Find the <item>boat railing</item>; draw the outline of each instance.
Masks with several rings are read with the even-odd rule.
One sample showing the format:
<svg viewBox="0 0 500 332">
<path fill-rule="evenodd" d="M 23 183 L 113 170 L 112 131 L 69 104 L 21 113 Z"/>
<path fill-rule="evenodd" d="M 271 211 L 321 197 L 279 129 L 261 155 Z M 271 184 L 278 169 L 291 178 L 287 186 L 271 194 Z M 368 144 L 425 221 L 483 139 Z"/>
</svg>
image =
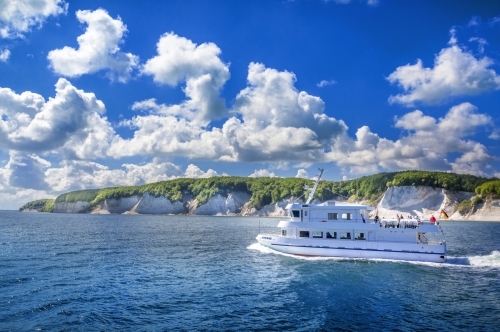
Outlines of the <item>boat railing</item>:
<svg viewBox="0 0 500 332">
<path fill-rule="evenodd" d="M 427 221 L 422 221 L 415 219 L 402 219 L 399 223 L 398 227 L 398 220 L 387 219 L 383 219 L 378 222 L 370 219 L 365 221 L 366 224 L 379 224 L 383 228 L 402 228 L 417 229 L 421 225 L 439 225 L 439 222 L 434 223 Z M 359 223 L 363 223 L 362 220 L 349 219 L 345 219 L 327 220 L 319 218 L 310 218 L 307 222 L 317 222 L 340 223 L 352 222 Z M 280 221 L 294 221 L 289 218 L 280 218 Z"/>
</svg>

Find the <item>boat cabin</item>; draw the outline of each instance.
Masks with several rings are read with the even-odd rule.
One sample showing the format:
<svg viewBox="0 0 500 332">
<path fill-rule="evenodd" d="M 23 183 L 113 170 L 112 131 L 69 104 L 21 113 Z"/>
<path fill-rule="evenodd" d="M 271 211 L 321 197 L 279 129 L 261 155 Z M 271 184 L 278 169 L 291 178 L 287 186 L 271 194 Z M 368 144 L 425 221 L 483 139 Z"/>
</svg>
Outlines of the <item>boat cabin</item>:
<svg viewBox="0 0 500 332">
<path fill-rule="evenodd" d="M 335 201 L 327 201 L 319 205 L 308 204 L 300 204 L 296 203 L 288 204 L 286 208 L 291 218 L 289 221 L 312 222 L 344 221 L 352 223 L 357 222 L 362 223 L 369 219 L 368 211 L 375 210 L 375 208 L 368 206 L 347 203 Z"/>
</svg>

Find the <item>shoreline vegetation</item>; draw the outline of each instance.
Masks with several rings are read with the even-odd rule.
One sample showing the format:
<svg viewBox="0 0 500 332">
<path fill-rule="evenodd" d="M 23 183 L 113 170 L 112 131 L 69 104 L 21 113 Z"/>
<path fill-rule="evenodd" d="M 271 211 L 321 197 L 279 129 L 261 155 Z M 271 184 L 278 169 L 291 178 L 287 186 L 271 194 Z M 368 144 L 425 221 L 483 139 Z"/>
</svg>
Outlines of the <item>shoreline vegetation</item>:
<svg viewBox="0 0 500 332">
<path fill-rule="evenodd" d="M 163 197 L 172 202 L 182 202 L 184 197 L 188 195 L 195 198 L 195 208 L 207 203 L 212 197 L 218 194 L 225 196 L 233 192 L 243 192 L 250 195 L 250 206 L 258 210 L 267 205 L 273 204 L 290 197 L 306 197 L 305 185 L 311 185 L 312 181 L 308 179 L 296 178 L 259 178 L 237 177 L 212 177 L 195 179 L 189 178 L 183 178 L 135 186 L 125 186 L 73 191 L 59 195 L 56 199 L 41 199 L 26 203 L 18 211 L 54 212 L 56 203 L 71 203 L 84 202 L 88 203 L 84 212 L 88 212 L 106 200 L 125 198 L 140 195 L 147 193 L 155 197 Z M 465 199 L 458 203 L 457 211 L 464 215 L 468 213 L 488 198 L 500 196 L 500 180 L 496 178 L 489 179 L 470 175 L 440 172 L 420 171 L 404 171 L 400 172 L 386 172 L 354 179 L 335 182 L 322 180 L 319 184 L 314 197 L 320 201 L 333 200 L 363 201 L 371 205 L 377 205 L 389 187 L 411 186 L 415 187 L 424 186 L 446 189 L 453 192 L 467 192 L 476 194 L 471 200 Z"/>
</svg>

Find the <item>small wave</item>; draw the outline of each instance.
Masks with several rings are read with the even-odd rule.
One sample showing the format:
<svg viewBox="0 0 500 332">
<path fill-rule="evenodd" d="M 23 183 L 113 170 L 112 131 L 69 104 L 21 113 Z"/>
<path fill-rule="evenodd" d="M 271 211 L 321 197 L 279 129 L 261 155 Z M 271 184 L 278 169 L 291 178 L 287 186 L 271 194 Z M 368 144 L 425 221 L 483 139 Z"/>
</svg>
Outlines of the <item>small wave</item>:
<svg viewBox="0 0 500 332">
<path fill-rule="evenodd" d="M 267 254 L 275 254 L 293 258 L 297 259 L 310 260 L 327 260 L 332 259 L 337 260 L 343 258 L 335 257 L 328 257 L 306 256 L 302 256 L 285 253 L 274 250 L 271 249 L 258 243 L 254 243 L 247 247 L 247 249 L 259 251 L 259 252 Z"/>
<path fill-rule="evenodd" d="M 474 267 L 481 267 L 500 268 L 500 251 L 494 251 L 490 254 L 481 256 L 459 257 L 449 257 L 446 259 L 446 263 L 456 265 L 462 265 Z"/>
</svg>

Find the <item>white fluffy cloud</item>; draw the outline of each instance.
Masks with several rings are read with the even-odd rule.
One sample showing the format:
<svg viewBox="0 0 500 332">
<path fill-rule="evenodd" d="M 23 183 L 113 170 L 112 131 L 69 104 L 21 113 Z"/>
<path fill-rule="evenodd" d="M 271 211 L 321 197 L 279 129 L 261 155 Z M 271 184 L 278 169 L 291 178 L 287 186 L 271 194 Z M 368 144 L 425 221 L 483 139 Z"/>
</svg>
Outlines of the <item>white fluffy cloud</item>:
<svg viewBox="0 0 500 332">
<path fill-rule="evenodd" d="M 466 138 L 474 134 L 478 128 L 490 126 L 492 120 L 489 116 L 477 113 L 477 108 L 469 103 L 463 103 L 451 108 L 445 117 L 437 119 L 426 115 L 418 110 L 409 113 L 400 118 L 396 118 L 395 127 L 408 131 L 407 135 L 395 141 L 385 139 L 374 133 L 366 126 L 359 128 L 356 134 L 356 140 L 344 134 L 333 146 L 332 151 L 327 154 L 329 160 L 334 161 L 340 166 L 349 167 L 351 172 L 360 174 L 378 172 L 379 168 L 393 170 L 416 169 L 441 170 L 453 170 L 462 173 L 474 174 L 484 176 L 485 174 L 478 169 L 485 169 L 486 163 L 495 159 L 487 150 L 485 146 Z M 453 162 L 447 160 L 449 153 L 458 153 L 459 157 Z"/>
<path fill-rule="evenodd" d="M 4 174 L 6 182 L 10 187 L 15 187 L 25 189 L 44 190 L 48 189 L 48 185 L 45 180 L 44 173 L 44 169 L 48 168 L 51 164 L 47 161 L 34 154 L 26 154 L 12 151 L 10 154 L 10 159 L 4 169 Z"/>
<path fill-rule="evenodd" d="M 175 114 L 207 125 L 213 119 L 222 118 L 226 113 L 225 100 L 219 96 L 221 89 L 230 76 L 228 66 L 219 57 L 221 51 L 214 43 L 204 43 L 198 46 L 190 40 L 172 33 L 163 34 L 157 44 L 157 51 L 158 55 L 148 60 L 142 69 L 142 73 L 153 76 L 154 82 L 175 86 L 184 80 L 186 84 L 184 91 L 188 99 L 183 104 L 171 106 L 141 103 L 135 104 L 135 109 L 146 109 L 151 108 L 164 114 Z"/>
<path fill-rule="evenodd" d="M 52 196 L 47 192 L 49 185 L 45 180 L 44 173 L 46 168 L 50 167 L 50 163 L 34 154 L 28 154 L 11 151 L 9 160 L 5 166 L 0 168 L 0 209 L 16 209 L 27 202 L 42 198 L 47 198 Z"/>
<path fill-rule="evenodd" d="M 276 177 L 275 173 L 273 172 L 271 172 L 265 169 L 259 169 L 261 170 L 256 170 L 251 174 L 248 176 L 253 178 L 262 177 Z"/>
<path fill-rule="evenodd" d="M 77 40 L 79 47 L 78 49 L 66 46 L 61 49 L 51 50 L 47 57 L 53 70 L 57 73 L 69 77 L 76 77 L 97 72 L 104 69 L 109 79 L 124 82 L 130 79 L 132 70 L 138 65 L 138 57 L 130 53 L 121 52 L 119 46 L 123 41 L 123 37 L 127 30 L 125 25 L 119 17 L 116 19 L 111 18 L 105 10 L 98 9 L 94 11 L 84 10 L 80 10 L 75 13 L 80 23 L 88 25 L 84 34 L 79 36 Z"/>
<path fill-rule="evenodd" d="M 0 37 L 5 38 L 23 37 L 23 33 L 30 31 L 31 27 L 37 25 L 41 26 L 49 16 L 55 16 L 66 13 L 68 5 L 63 0 L 39 0 L 35 1 L 31 0 L 16 0 L 12 1 L 4 0 L 0 2 Z"/>
<path fill-rule="evenodd" d="M 235 147 L 239 160 L 249 161 L 254 160 L 290 160 L 299 161 L 316 160 L 321 153 L 323 147 L 331 143 L 333 139 L 345 131 L 347 127 L 342 120 L 337 120 L 324 114 L 324 102 L 318 97 L 310 95 L 303 91 L 299 92 L 294 86 L 296 79 L 294 74 L 286 71 L 280 72 L 274 69 L 268 68 L 258 62 L 249 64 L 248 80 L 249 86 L 241 91 L 236 97 L 235 108 L 231 111 L 242 117 L 242 121 L 236 118 L 229 119 L 223 128 L 230 140 L 238 142 Z"/>
<path fill-rule="evenodd" d="M 134 137 L 130 139 L 115 138 L 109 152 L 110 156 L 120 157 L 140 154 L 154 156 L 169 154 L 180 155 L 191 158 L 204 158 L 216 161 L 243 161 L 247 162 L 266 161 L 303 161 L 320 160 L 325 147 L 330 146 L 334 138 L 348 129 L 342 121 L 324 115 L 324 102 L 318 97 L 312 96 L 303 91 L 299 92 L 294 86 L 295 75 L 286 71 L 282 72 L 267 68 L 261 64 L 252 63 L 249 67 L 248 78 L 249 86 L 241 91 L 236 98 L 235 105 L 231 112 L 234 116 L 230 118 L 219 128 L 206 129 L 201 122 L 190 116 L 184 117 L 172 114 L 153 100 L 147 100 L 134 105 L 135 109 L 153 109 L 153 114 L 137 116 L 121 123 L 134 129 Z M 170 34 L 166 38 L 180 38 Z M 195 51 L 202 46 L 192 46 Z M 183 77 L 179 74 L 173 82 Z M 168 74 L 163 80 L 167 82 Z M 177 106 L 169 106 L 170 110 Z"/>
<path fill-rule="evenodd" d="M 305 179 L 309 178 L 307 171 L 304 169 L 299 169 L 295 177 L 298 178 L 305 178 Z"/>
<path fill-rule="evenodd" d="M 104 155 L 107 143 L 111 140 L 114 132 L 107 121 L 103 116 L 105 109 L 104 105 L 93 93 L 89 93 L 76 89 L 71 83 L 64 79 L 59 79 L 56 85 L 56 96 L 46 101 L 42 96 L 28 91 L 18 94 L 7 88 L 0 88 L 0 149 L 36 152 L 49 151 L 62 148 L 68 151 L 72 151 L 78 158 L 93 158 Z"/>
<path fill-rule="evenodd" d="M 392 83 L 398 84 L 404 91 L 404 92 L 395 96 L 390 96 L 389 102 L 402 104 L 408 106 L 412 106 L 417 102 L 422 102 L 428 104 L 436 104 L 452 97 L 464 95 L 476 95 L 487 91 L 500 89 L 500 77 L 494 70 L 488 68 L 493 64 L 493 60 L 485 56 L 479 59 L 475 59 L 474 55 L 464 50 L 455 44 L 455 40 L 453 36 L 449 47 L 442 49 L 440 53 L 436 56 L 434 63 L 434 68 L 424 68 L 422 62 L 419 58 L 416 64 L 412 65 L 408 64 L 397 68 L 387 79 Z"/>
<path fill-rule="evenodd" d="M 125 156 L 144 155 L 151 156 L 174 155 L 184 156 L 190 158 L 204 158 L 216 161 L 229 161 L 234 160 L 233 148 L 224 136 L 222 130 L 218 128 L 214 128 L 211 130 L 206 130 L 196 124 L 184 119 L 172 116 L 152 115 L 138 116 L 130 120 L 123 121 L 121 125 L 128 126 L 135 130 L 133 138 L 128 139 L 124 139 L 117 137 L 113 142 L 108 153 L 109 155 L 117 158 Z"/>
<path fill-rule="evenodd" d="M 136 185 L 173 179 L 183 175 L 180 167 L 168 162 L 164 162 L 154 159 L 151 163 L 147 163 L 143 165 L 127 164 L 123 164 L 121 169 L 113 169 L 98 163 L 87 161 L 63 161 L 60 168 L 50 168 L 45 172 L 46 180 L 52 191 L 58 192 L 91 188 L 100 188 L 112 186 L 129 185 Z"/>
<path fill-rule="evenodd" d="M 207 170 L 209 171 L 204 172 L 197 166 L 193 164 L 189 164 L 185 172 L 185 177 L 190 178 L 211 178 L 209 177 L 219 176 L 219 174 L 215 171 L 212 169 Z"/>
</svg>

